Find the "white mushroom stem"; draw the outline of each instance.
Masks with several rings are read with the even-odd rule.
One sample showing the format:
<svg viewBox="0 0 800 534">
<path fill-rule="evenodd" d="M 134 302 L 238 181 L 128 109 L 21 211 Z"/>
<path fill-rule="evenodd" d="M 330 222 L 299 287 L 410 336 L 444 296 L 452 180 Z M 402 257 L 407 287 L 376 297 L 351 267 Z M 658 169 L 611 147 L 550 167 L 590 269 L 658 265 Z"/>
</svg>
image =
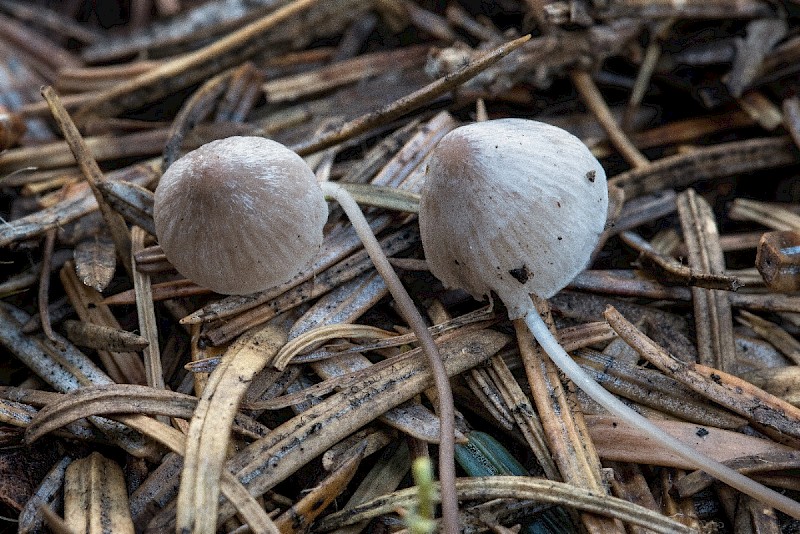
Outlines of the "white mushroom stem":
<svg viewBox="0 0 800 534">
<path fill-rule="evenodd" d="M 524 317 L 527 326 L 540 345 L 556 365 L 573 383 L 610 412 L 626 423 L 639 429 L 668 448 L 690 464 L 734 488 L 797 519 L 800 519 L 800 503 L 785 496 L 700 453 L 691 447 L 663 431 L 608 392 L 586 373 L 565 351 L 554 337 L 536 310 L 532 308 Z"/>
<path fill-rule="evenodd" d="M 382 250 L 358 205 L 346 190 L 333 182 L 324 182 L 320 184 L 324 194 L 338 202 L 348 217 L 377 270 L 381 275 L 401 314 L 413 331 L 430 365 L 439 399 L 440 432 L 439 455 L 439 476 L 442 492 L 443 533 L 454 534 L 458 533 L 458 510 L 457 495 L 455 491 L 454 438 L 454 409 L 452 393 L 447 373 L 435 343 L 423 319 Z"/>
</svg>

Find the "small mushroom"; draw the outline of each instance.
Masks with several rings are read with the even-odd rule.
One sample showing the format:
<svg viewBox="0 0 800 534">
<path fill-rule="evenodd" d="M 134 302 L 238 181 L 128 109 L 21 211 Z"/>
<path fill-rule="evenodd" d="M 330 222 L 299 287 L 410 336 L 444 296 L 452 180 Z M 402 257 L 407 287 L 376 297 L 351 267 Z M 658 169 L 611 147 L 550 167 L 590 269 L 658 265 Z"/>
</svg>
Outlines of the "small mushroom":
<svg viewBox="0 0 800 534">
<path fill-rule="evenodd" d="M 480 300 L 495 292 L 506 305 L 510 319 L 522 318 L 540 345 L 564 374 L 593 399 L 622 420 L 662 443 L 691 464 L 735 488 L 799 519 L 800 504 L 703 455 L 660 429 L 604 389 L 572 360 L 553 336 L 535 309 L 530 293 L 546 299 L 558 292 L 586 267 L 605 224 L 608 203 L 606 177 L 600 164 L 580 140 L 565 131 L 547 124 L 521 119 L 502 119 L 462 126 L 444 136 L 431 155 L 421 199 L 419 217 L 425 255 L 432 272 L 448 286 L 463 288 Z"/>
<path fill-rule="evenodd" d="M 579 139 L 554 126 L 525 119 L 502 119 L 471 124 L 455 129 L 439 142 L 429 161 L 425 186 L 420 205 L 420 226 L 428 263 L 433 274 L 449 286 L 463 288 L 480 300 L 493 290 L 505 304 L 512 319 L 520 318 L 530 306 L 529 292 L 548 299 L 565 286 L 585 267 L 605 225 L 608 202 L 606 179 L 604 169 Z"/>
<path fill-rule="evenodd" d="M 180 273 L 197 283 L 223 294 L 247 294 L 282 284 L 306 269 L 321 246 L 322 230 L 328 213 L 325 195 L 337 201 L 350 219 L 374 265 L 383 278 L 403 317 L 412 329 L 430 365 L 440 404 L 440 434 L 439 475 L 442 487 L 443 530 L 449 534 L 458 533 L 458 512 L 454 460 L 454 406 L 447 373 L 433 339 L 417 309 L 387 259 L 357 204 L 345 189 L 334 183 L 318 184 L 314 173 L 298 155 L 279 143 L 258 137 L 230 137 L 203 145 L 175 162 L 163 175 L 155 193 L 154 220 L 159 242 L 167 257 Z"/>
<path fill-rule="evenodd" d="M 300 156 L 279 143 L 260 137 L 231 137 L 208 143 L 180 158 L 164 173 L 155 192 L 154 220 L 159 242 L 169 260 L 179 272 L 196 283 L 223 294 L 246 294 L 270 288 L 285 282 L 306 268 L 320 248 L 328 209 L 313 172 Z"/>
</svg>

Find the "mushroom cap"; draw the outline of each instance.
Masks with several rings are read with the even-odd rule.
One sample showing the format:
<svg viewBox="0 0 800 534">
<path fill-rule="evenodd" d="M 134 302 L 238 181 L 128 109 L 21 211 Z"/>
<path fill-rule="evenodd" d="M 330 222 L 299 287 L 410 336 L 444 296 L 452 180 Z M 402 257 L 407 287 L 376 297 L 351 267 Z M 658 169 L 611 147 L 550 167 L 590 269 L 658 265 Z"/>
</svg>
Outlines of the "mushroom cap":
<svg viewBox="0 0 800 534">
<path fill-rule="evenodd" d="M 180 158 L 164 173 L 155 192 L 154 221 L 159 242 L 169 260 L 181 274 L 198 284 L 222 294 L 246 294 L 270 288 L 288 281 L 306 268 L 319 250 L 328 213 L 327 204 L 313 172 L 300 156 L 279 143 L 261 137 L 230 137 L 208 143 Z"/>
<path fill-rule="evenodd" d="M 605 172 L 598 161 L 578 138 L 557 127 L 527 119 L 499 119 L 459 127 L 443 137 L 431 155 L 422 192 L 419 217 L 423 245 L 430 269 L 446 286 L 463 288 L 478 299 L 483 299 L 493 290 L 505 304 L 512 319 L 522 317 L 530 307 L 530 292 L 547 299 L 563 288 L 586 266 L 604 228 L 607 214 L 608 198 Z"/>
</svg>

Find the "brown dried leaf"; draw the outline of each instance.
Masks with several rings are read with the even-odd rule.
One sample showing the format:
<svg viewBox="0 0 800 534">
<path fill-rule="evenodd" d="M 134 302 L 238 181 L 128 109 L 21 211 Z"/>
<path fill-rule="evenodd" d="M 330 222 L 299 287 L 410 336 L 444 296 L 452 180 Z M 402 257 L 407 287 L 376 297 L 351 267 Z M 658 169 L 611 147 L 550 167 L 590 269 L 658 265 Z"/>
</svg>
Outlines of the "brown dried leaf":
<svg viewBox="0 0 800 534">
<path fill-rule="evenodd" d="M 621 422 L 613 416 L 599 415 L 586 415 L 592 438 L 601 457 L 608 460 L 691 469 L 695 467 L 676 455 L 668 448 L 644 435 L 635 428 Z M 790 452 L 795 449 L 771 441 L 713 427 L 675 421 L 651 420 L 651 422 L 674 437 L 690 445 L 699 452 L 715 460 L 722 462 L 741 456 L 767 454 L 778 452 Z"/>
<path fill-rule="evenodd" d="M 176 417 L 186 417 L 192 413 L 197 403 L 197 398 L 178 393 L 150 388 L 145 386 L 115 384 L 106 386 L 81 388 L 72 394 L 62 396 L 56 401 L 49 404 L 37 413 L 27 428 L 26 439 L 30 444 L 44 435 L 75 420 L 96 415 L 105 415 L 125 413 L 154 414 Z"/>
<path fill-rule="evenodd" d="M 72 462 L 66 470 L 64 488 L 64 514 L 66 523 L 73 531 L 91 534 L 105 534 L 111 532 L 123 534 L 135 532 L 129 509 L 128 498 L 124 477 L 121 468 L 114 462 L 95 452 L 88 457 Z"/>
<path fill-rule="evenodd" d="M 95 349 L 111 351 L 140 351 L 148 345 L 148 341 L 144 338 L 131 332 L 110 327 L 72 320 L 62 322 L 67 336 L 74 344 Z"/>
<path fill-rule="evenodd" d="M 342 494 L 349 482 L 355 474 L 364 456 L 365 448 L 362 444 L 360 448 L 350 451 L 349 457 L 345 459 L 336 469 L 321 481 L 290 508 L 274 521 L 281 533 L 301 532 L 310 526 L 313 522 L 335 498 Z"/>
<path fill-rule="evenodd" d="M 228 450 L 232 424 L 240 402 L 255 374 L 268 364 L 286 340 L 285 333 L 282 329 L 269 325 L 243 336 L 228 349 L 221 362 L 210 376 L 191 421 L 186 439 L 186 449 L 177 506 L 177 530 L 212 532 L 216 529 L 221 478 Z"/>
<path fill-rule="evenodd" d="M 119 322 L 107 306 L 101 303 L 102 295 L 94 289 L 83 284 L 77 279 L 73 263 L 68 261 L 60 271 L 61 282 L 73 307 L 82 321 L 118 329 L 121 329 Z M 138 354 L 129 352 L 118 352 L 98 351 L 98 356 L 105 366 L 105 370 L 115 382 L 138 384 L 146 384 L 146 379 L 144 366 Z"/>
<path fill-rule="evenodd" d="M 116 266 L 116 260 L 114 244 L 110 237 L 106 232 L 78 244 L 75 248 L 74 257 L 76 272 L 82 283 L 101 293 L 112 280 Z"/>
</svg>

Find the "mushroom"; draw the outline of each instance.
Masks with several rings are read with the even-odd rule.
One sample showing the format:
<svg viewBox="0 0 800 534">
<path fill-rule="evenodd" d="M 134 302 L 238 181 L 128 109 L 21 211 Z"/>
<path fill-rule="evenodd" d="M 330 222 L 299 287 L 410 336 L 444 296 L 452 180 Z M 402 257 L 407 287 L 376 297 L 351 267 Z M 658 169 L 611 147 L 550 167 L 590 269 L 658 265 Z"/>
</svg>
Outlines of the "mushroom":
<svg viewBox="0 0 800 534">
<path fill-rule="evenodd" d="M 320 247 L 328 212 L 325 196 L 335 199 L 344 210 L 395 301 L 401 314 L 410 326 L 429 362 L 439 398 L 440 420 L 439 475 L 442 486 L 443 524 L 445 532 L 458 533 L 458 516 L 454 460 L 454 406 L 447 373 L 432 337 L 425 323 L 382 250 L 357 204 L 345 189 L 331 182 L 319 184 L 313 172 L 298 155 L 279 143 L 259 137 L 230 137 L 208 143 L 180 158 L 165 171 L 155 193 L 154 217 L 157 236 L 166 256 L 179 272 L 194 282 L 224 294 L 245 294 L 270 288 L 286 282 L 307 268 Z"/>
<path fill-rule="evenodd" d="M 205 144 L 176 161 L 164 173 L 155 192 L 154 221 L 159 242 L 169 260 L 181 274 L 198 284 L 222 294 L 247 294 L 270 288 L 285 282 L 301 272 L 309 265 L 321 246 L 328 209 L 313 172 L 300 156 L 275 141 L 257 137 L 230 137 Z"/>
<path fill-rule="evenodd" d="M 551 333 L 535 309 L 530 292 L 541 298 L 551 297 L 568 284 L 588 263 L 605 224 L 608 200 L 605 172 L 600 164 L 578 138 L 557 127 L 526 119 L 499 119 L 460 127 L 445 135 L 431 154 L 421 198 L 419 217 L 423 247 L 431 272 L 447 286 L 463 288 L 480 300 L 494 292 L 505 303 L 510 320 L 522 318 L 540 345 L 562 372 L 587 394 L 614 415 L 660 442 L 689 463 L 735 488 L 796 518 L 800 518 L 800 504 L 707 457 L 666 433 L 605 390 L 570 358 Z"/>
</svg>

